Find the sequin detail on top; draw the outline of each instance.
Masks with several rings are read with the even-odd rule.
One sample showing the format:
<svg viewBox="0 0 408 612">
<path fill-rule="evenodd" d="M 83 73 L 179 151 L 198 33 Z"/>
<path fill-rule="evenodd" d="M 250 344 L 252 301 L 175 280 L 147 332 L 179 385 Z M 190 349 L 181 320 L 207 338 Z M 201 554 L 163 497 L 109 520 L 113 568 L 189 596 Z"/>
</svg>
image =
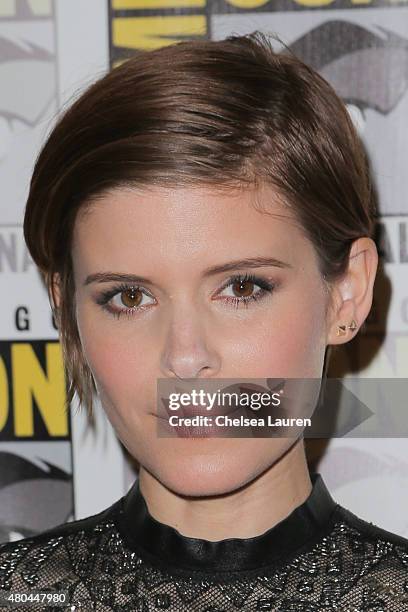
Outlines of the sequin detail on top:
<svg viewBox="0 0 408 612">
<path fill-rule="evenodd" d="M 44 588 L 69 592 L 70 611 L 125 612 L 155 612 L 165 610 L 169 612 L 381 612 L 408 612 L 408 542 L 396 535 L 392 541 L 376 536 L 376 527 L 359 519 L 339 505 L 321 535 L 298 553 L 261 571 L 213 572 L 166 567 L 128 545 L 118 527 L 119 505 L 115 504 L 108 513 L 104 512 L 104 521 L 86 520 L 64 525 L 59 536 L 57 527 L 49 537 L 45 534 L 0 546 L 0 589 L 13 592 Z M 22 606 L 12 609 L 27 612 L 40 609 L 57 612 L 65 608 Z M 12 608 L 0 607 L 3 612 Z"/>
</svg>

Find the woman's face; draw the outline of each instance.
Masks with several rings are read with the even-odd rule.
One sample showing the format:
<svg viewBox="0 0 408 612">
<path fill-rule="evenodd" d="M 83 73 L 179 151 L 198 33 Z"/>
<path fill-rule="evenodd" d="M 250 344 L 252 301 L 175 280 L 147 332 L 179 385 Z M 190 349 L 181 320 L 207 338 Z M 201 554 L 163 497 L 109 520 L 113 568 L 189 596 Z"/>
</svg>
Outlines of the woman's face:
<svg viewBox="0 0 408 612">
<path fill-rule="evenodd" d="M 193 438 L 157 437 L 156 392 L 158 378 L 255 378 L 282 377 L 317 378 L 321 377 L 327 338 L 326 309 L 329 297 L 318 269 L 316 252 L 296 223 L 289 208 L 279 203 L 271 188 L 219 191 L 203 186 L 172 189 L 157 186 L 142 190 L 117 190 L 103 196 L 77 217 L 73 238 L 73 260 L 76 291 L 76 316 L 84 355 L 92 371 L 102 404 L 119 438 L 139 463 L 170 489 L 185 495 L 209 495 L 230 491 L 249 482 L 275 462 L 294 442 L 294 438 Z M 256 277 L 243 285 L 230 279 L 246 275 Z M 228 270 L 207 270 L 228 264 Z M 255 209 L 255 203 L 271 214 Z M 132 280 L 132 276 L 143 277 L 143 281 Z"/>
</svg>

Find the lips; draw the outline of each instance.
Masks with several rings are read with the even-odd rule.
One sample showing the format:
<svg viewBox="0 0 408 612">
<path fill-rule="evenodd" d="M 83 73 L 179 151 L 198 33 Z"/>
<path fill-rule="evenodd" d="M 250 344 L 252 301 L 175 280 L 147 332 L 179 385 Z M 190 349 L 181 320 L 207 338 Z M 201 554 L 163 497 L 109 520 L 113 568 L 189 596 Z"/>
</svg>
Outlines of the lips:
<svg viewBox="0 0 408 612">
<path fill-rule="evenodd" d="M 204 416 L 215 416 L 232 414 L 237 408 L 237 406 L 229 406 L 231 405 L 222 406 L 215 403 L 209 411 L 206 406 L 196 405 L 192 404 L 186 405 L 182 405 L 176 410 L 169 409 L 169 400 L 166 398 L 162 398 L 161 401 L 164 409 L 160 409 L 160 405 L 159 407 L 157 416 L 167 419 L 170 416 L 176 414 L 182 417 L 191 417 L 203 415 Z"/>
<path fill-rule="evenodd" d="M 265 393 L 271 395 L 275 392 L 284 388 L 286 379 L 274 378 L 267 378 L 267 387 L 248 382 L 234 383 L 224 387 L 212 390 L 212 393 L 219 392 L 220 397 L 228 393 L 233 394 L 230 404 L 229 397 L 225 396 L 226 400 L 224 406 L 216 403 L 209 409 L 207 405 L 200 405 L 190 404 L 186 405 L 180 404 L 176 410 L 169 408 L 170 400 L 166 397 L 161 397 L 161 401 L 158 404 L 156 417 L 167 419 L 172 415 L 176 414 L 183 417 L 206 416 L 226 416 L 231 415 L 242 407 L 235 400 L 234 395 L 239 396 L 244 393 L 249 396 L 253 393 Z M 180 395 L 191 392 L 197 384 L 197 380 L 193 379 L 187 388 L 180 385 L 178 380 L 171 388 L 171 392 L 174 391 Z M 205 381 L 206 384 L 211 381 Z M 215 378 L 212 383 L 216 382 Z"/>
</svg>

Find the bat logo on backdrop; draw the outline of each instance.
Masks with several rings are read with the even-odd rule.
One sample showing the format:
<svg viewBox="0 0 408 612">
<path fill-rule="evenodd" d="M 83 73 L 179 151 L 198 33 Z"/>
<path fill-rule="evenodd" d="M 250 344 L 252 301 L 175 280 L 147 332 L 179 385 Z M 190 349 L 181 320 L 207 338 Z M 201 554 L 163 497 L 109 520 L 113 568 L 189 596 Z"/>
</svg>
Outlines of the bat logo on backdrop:
<svg viewBox="0 0 408 612">
<path fill-rule="evenodd" d="M 57 88 L 57 58 L 55 49 L 57 37 L 55 14 L 55 3 L 50 0 L 15 0 L 4 2 L 0 1 L 0 182 L 2 189 L 2 196 L 0 204 L 0 217 L 3 226 L 20 224 L 23 216 L 23 208 L 34 162 L 47 132 L 58 111 Z"/>
<path fill-rule="evenodd" d="M 0 96 L 0 162 L 6 157 L 11 145 L 14 133 L 34 127 L 39 123 L 54 100 L 56 95 L 54 81 L 54 56 L 45 49 L 31 42 L 24 41 L 18 42 L 0 35 L 0 80 L 2 84 Z"/>
<path fill-rule="evenodd" d="M 38 461 L 34 463 L 22 456 L 10 452 L 0 451 L 0 542 L 16 540 L 21 538 L 30 536 L 67 521 L 73 511 L 72 475 L 43 459 L 40 460 L 44 467 L 40 466 Z M 28 505 L 27 500 L 35 500 Z"/>
<path fill-rule="evenodd" d="M 327 79 L 346 103 L 356 104 L 363 112 L 369 107 L 385 116 L 393 110 L 408 88 L 408 40 L 380 26 L 376 26 L 384 34 L 382 36 L 353 22 L 336 20 L 324 22 L 291 44 L 292 51 Z"/>
<path fill-rule="evenodd" d="M 295 54 L 321 74 L 334 88 L 349 108 L 350 113 L 360 131 L 363 131 L 366 121 L 369 125 L 369 117 L 365 112 L 370 109 L 385 118 L 390 115 L 407 92 L 408 86 L 408 39 L 401 36 L 381 26 L 375 26 L 376 30 L 366 28 L 353 22 L 344 20 L 330 20 L 322 23 L 306 33 L 288 46 Z M 400 205 L 397 197 L 393 200 L 381 203 L 381 213 L 405 214 L 406 211 L 394 209 Z M 388 123 L 385 129 L 395 131 L 396 126 Z M 386 150 L 384 156 L 391 155 Z"/>
</svg>

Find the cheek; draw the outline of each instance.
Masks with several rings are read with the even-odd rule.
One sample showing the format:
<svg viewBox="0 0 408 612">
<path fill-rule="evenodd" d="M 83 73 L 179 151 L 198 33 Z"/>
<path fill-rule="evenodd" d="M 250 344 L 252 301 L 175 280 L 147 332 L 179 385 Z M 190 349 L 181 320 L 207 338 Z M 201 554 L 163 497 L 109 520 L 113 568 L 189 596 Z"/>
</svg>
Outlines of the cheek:
<svg viewBox="0 0 408 612">
<path fill-rule="evenodd" d="M 325 345 L 324 327 L 325 307 L 324 297 L 318 293 L 318 287 L 314 293 L 310 288 L 304 292 L 307 298 L 299 299 L 300 292 L 287 292 L 267 310 L 251 321 L 250 329 L 239 330 L 227 329 L 224 334 L 230 334 L 229 340 L 224 336 L 224 347 L 228 347 L 224 355 L 226 366 L 231 375 L 250 377 L 254 378 L 275 377 L 313 378 L 321 376 Z M 234 364 L 233 370 L 229 368 L 227 364 Z"/>
<path fill-rule="evenodd" d="M 102 400 L 106 396 L 115 406 L 133 406 L 137 403 L 136 392 L 140 400 L 145 386 L 143 382 L 148 380 L 154 370 L 147 346 L 136 334 L 129 333 L 131 329 L 131 322 L 125 321 L 118 321 L 112 317 L 112 322 L 103 317 L 89 317 L 86 309 L 77 311 L 78 328 L 83 352 L 95 379 L 96 384 Z"/>
</svg>

